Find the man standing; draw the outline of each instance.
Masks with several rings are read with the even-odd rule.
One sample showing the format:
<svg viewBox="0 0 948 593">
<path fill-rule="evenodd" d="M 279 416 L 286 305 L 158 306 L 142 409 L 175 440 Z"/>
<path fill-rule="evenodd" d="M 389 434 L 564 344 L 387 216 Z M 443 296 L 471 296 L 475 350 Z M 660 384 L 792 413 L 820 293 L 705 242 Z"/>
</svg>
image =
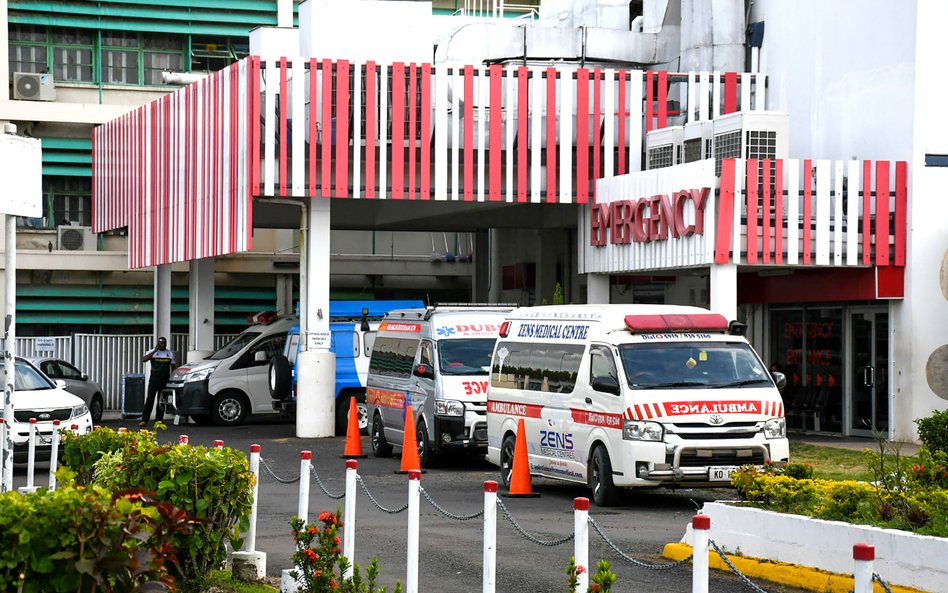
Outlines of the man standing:
<svg viewBox="0 0 948 593">
<path fill-rule="evenodd" d="M 175 365 L 174 353 L 167 348 L 167 340 L 163 337 L 159 337 L 154 348 L 145 353 L 142 363 L 150 362 L 150 373 L 148 381 L 147 394 L 142 415 L 142 419 L 138 426 L 143 427 L 147 426 L 157 396 L 165 386 Z M 159 404 L 155 412 L 155 418 L 156 422 L 163 420 L 164 408 Z"/>
</svg>

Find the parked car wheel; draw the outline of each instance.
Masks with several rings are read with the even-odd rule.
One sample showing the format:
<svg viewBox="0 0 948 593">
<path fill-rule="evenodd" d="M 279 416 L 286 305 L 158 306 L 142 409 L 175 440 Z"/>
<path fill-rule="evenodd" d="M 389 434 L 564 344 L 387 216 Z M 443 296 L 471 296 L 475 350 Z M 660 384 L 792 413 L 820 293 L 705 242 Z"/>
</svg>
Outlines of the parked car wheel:
<svg viewBox="0 0 948 593">
<path fill-rule="evenodd" d="M 217 395 L 213 400 L 211 408 L 211 417 L 214 423 L 219 426 L 233 426 L 241 424 L 248 414 L 248 404 L 245 397 L 240 393 L 232 391 L 226 391 Z"/>
<path fill-rule="evenodd" d="M 384 435 L 383 423 L 380 415 L 376 414 L 372 423 L 371 442 L 373 453 L 375 457 L 390 457 L 392 454 L 392 447 L 387 441 Z"/>
<path fill-rule="evenodd" d="M 104 409 L 102 395 L 97 393 L 92 398 L 88 406 L 93 420 L 93 424 L 99 424 L 101 421 Z"/>
</svg>

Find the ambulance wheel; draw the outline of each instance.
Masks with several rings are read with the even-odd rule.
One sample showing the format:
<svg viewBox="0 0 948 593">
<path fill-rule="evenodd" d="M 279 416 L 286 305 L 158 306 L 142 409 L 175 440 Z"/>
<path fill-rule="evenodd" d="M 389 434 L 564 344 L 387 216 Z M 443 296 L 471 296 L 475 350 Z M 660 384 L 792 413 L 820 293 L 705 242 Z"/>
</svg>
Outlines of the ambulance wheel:
<svg viewBox="0 0 948 593">
<path fill-rule="evenodd" d="M 371 446 L 375 457 L 390 457 L 392 454 L 392 447 L 385 438 L 382 420 L 380 415 L 376 414 L 373 420 L 371 434 Z"/>
<path fill-rule="evenodd" d="M 513 469 L 513 464 L 516 439 L 513 434 L 508 434 L 503 440 L 500 453 L 501 479 L 501 485 L 505 488 L 509 488 Z"/>
<path fill-rule="evenodd" d="M 416 435 L 417 446 L 420 464 L 422 468 L 430 468 L 434 466 L 436 462 L 436 454 L 432 449 L 426 426 L 424 422 L 420 422 L 417 426 Z"/>
<path fill-rule="evenodd" d="M 589 467 L 589 486 L 592 491 L 593 502 L 600 507 L 614 506 L 618 498 L 618 491 L 613 482 L 613 473 L 610 458 L 604 446 L 598 446 L 593 452 Z"/>
</svg>

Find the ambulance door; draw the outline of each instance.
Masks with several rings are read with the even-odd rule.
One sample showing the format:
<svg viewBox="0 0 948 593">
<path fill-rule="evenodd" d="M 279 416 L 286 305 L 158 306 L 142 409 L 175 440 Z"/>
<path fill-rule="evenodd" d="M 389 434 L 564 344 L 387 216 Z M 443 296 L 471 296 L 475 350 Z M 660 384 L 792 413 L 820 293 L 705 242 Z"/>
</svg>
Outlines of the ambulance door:
<svg viewBox="0 0 948 593">
<path fill-rule="evenodd" d="M 528 440 L 535 434 L 539 455 L 537 460 L 538 474 L 577 482 L 583 479 L 581 472 L 584 454 L 577 440 L 580 424 L 575 421 L 574 398 L 579 387 L 578 374 L 585 348 L 583 344 L 550 343 L 535 346 L 532 357 L 533 371 L 537 379 L 532 387 L 541 392 L 542 402 L 540 418 L 536 419 L 537 431 L 533 434 L 528 425 Z"/>
<path fill-rule="evenodd" d="M 411 384 L 411 404 L 414 410 L 416 432 L 420 428 L 419 423 L 423 421 L 425 425 L 425 430 L 429 437 L 432 433 L 434 410 L 434 403 L 436 395 L 436 366 L 434 362 L 435 345 L 430 339 L 423 339 L 420 343 L 415 363 Z M 418 420 L 419 416 L 423 416 L 423 420 Z"/>
<path fill-rule="evenodd" d="M 574 417 L 577 425 L 575 430 L 576 446 L 579 454 L 578 460 L 581 465 L 578 469 L 585 478 L 590 454 L 598 442 L 607 447 L 607 451 L 614 451 L 613 443 L 621 439 L 622 415 L 619 376 L 612 347 L 606 344 L 591 344 L 589 351 L 589 364 L 584 378 L 578 382 L 574 393 Z"/>
</svg>

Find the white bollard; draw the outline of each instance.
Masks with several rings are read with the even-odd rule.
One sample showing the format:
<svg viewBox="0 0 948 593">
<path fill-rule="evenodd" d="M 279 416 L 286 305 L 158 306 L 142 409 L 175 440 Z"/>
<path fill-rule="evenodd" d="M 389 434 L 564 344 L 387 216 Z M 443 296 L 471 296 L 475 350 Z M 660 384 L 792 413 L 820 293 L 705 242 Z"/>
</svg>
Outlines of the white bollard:
<svg viewBox="0 0 948 593">
<path fill-rule="evenodd" d="M 356 508 L 356 493 L 358 462 L 353 459 L 346 460 L 346 484 L 345 489 L 343 534 L 343 555 L 349 560 L 349 566 L 346 572 L 343 576 L 348 579 L 352 577 L 354 573 L 355 516 Z"/>
<path fill-rule="evenodd" d="M 56 488 L 56 479 L 55 475 L 58 465 L 58 456 L 60 440 L 60 420 L 53 420 L 53 428 L 50 460 L 49 465 L 49 490 L 53 492 Z"/>
<path fill-rule="evenodd" d="M 310 494 L 310 479 L 312 452 L 307 450 L 303 450 L 300 455 L 300 482 L 297 517 L 303 521 L 304 527 L 308 522 L 308 510 Z"/>
<path fill-rule="evenodd" d="M 224 447 L 224 441 L 222 440 L 215 440 L 213 444 L 214 448 L 219 449 L 223 449 Z"/>
<path fill-rule="evenodd" d="M 0 492 L 5 491 L 4 470 L 4 464 L 2 461 L 6 440 L 6 425 L 4 419 L 0 417 Z M 10 453 L 12 456 L 12 451 Z"/>
<path fill-rule="evenodd" d="M 711 522 L 710 517 L 706 515 L 694 515 L 693 520 L 693 584 L 692 593 L 708 593 L 709 589 L 709 533 Z"/>
<path fill-rule="evenodd" d="M 496 527 L 498 482 L 494 481 L 484 481 L 484 515 L 483 574 L 483 593 L 495 593 L 496 583 Z"/>
<path fill-rule="evenodd" d="M 583 572 L 578 572 L 577 577 L 577 590 L 584 593 L 588 588 L 590 567 L 588 560 L 588 514 L 590 503 L 589 499 L 584 497 L 578 497 L 574 499 L 574 554 L 576 566 L 584 568 Z"/>
<path fill-rule="evenodd" d="M 34 484 L 36 436 L 37 434 L 37 418 L 30 418 L 28 450 L 27 481 L 27 486 L 19 488 L 19 492 L 26 494 L 31 493 L 36 491 Z"/>
<path fill-rule="evenodd" d="M 853 545 L 854 573 L 854 588 L 853 593 L 873 593 L 873 564 L 875 553 L 874 546 L 862 543 Z"/>
<path fill-rule="evenodd" d="M 410 470 L 408 486 L 408 523 L 407 546 L 407 568 L 405 593 L 418 593 L 419 536 L 420 488 L 421 470 Z"/>
<path fill-rule="evenodd" d="M 189 443 L 189 439 L 188 435 L 180 435 L 179 438 L 179 444 L 187 444 Z"/>
<path fill-rule="evenodd" d="M 252 492 L 253 498 L 250 519 L 242 550 L 232 554 L 232 570 L 235 577 L 245 581 L 258 581 L 266 577 L 266 553 L 255 550 L 256 525 L 259 493 L 260 453 L 262 447 L 258 444 L 252 444 L 250 448 L 249 466 L 251 472 L 254 476 L 254 484 Z"/>
</svg>

